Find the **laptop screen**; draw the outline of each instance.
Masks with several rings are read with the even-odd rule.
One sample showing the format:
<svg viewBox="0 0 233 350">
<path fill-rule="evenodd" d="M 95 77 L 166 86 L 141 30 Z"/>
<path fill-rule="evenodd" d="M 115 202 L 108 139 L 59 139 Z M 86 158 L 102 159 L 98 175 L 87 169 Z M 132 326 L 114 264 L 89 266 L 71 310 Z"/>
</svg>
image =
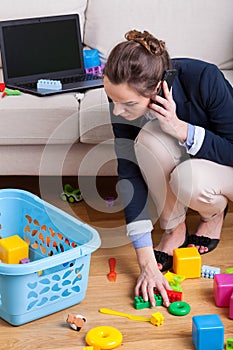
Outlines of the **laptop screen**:
<svg viewBox="0 0 233 350">
<path fill-rule="evenodd" d="M 7 76 L 5 79 L 13 81 L 18 78 L 24 77 L 24 82 L 29 77 L 41 75 L 51 77 L 56 77 L 57 72 L 59 77 L 64 73 L 65 77 L 69 71 L 72 76 L 76 70 L 77 74 L 83 72 L 83 65 L 82 46 L 80 33 L 79 20 L 78 15 L 69 15 L 65 16 L 60 16 L 29 19 L 1 22 L 1 42 L 2 60 Z"/>
</svg>

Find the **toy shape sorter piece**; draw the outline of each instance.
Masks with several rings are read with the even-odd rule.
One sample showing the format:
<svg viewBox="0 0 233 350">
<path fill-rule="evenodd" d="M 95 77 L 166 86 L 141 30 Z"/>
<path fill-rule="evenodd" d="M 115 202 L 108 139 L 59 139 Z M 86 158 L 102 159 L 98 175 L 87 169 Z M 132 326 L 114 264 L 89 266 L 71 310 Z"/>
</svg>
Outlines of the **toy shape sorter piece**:
<svg viewBox="0 0 233 350">
<path fill-rule="evenodd" d="M 183 275 L 187 278 L 196 278 L 200 277 L 201 273 L 201 256 L 198 251 L 195 247 L 186 247 L 184 248 L 178 248 L 174 249 L 173 254 L 173 269 L 175 273 L 179 275 Z"/>
<path fill-rule="evenodd" d="M 213 279 L 215 274 L 220 274 L 220 268 L 206 265 L 203 265 L 202 268 L 201 272 L 201 276 L 207 278 L 211 278 Z"/>
<path fill-rule="evenodd" d="M 224 326 L 218 314 L 209 314 L 207 315 L 201 315 L 193 316 L 192 321 L 192 340 L 195 346 L 195 350 L 222 350 L 224 346 Z"/>
<path fill-rule="evenodd" d="M 79 188 L 73 188 L 73 186 L 69 184 L 65 184 L 64 189 L 64 190 L 61 194 L 61 199 L 65 201 L 68 201 L 69 203 L 73 203 L 81 201 L 83 199 Z"/>
<path fill-rule="evenodd" d="M 230 299 L 233 292 L 233 275 L 231 274 L 216 274 L 214 277 L 214 282 L 213 286 L 214 292 L 214 297 L 216 305 L 220 307 L 228 307 L 230 303 Z"/>
<path fill-rule="evenodd" d="M 19 264 L 22 259 L 28 258 L 29 254 L 29 249 L 28 245 L 22 238 L 17 235 L 13 235 L 5 238 L 0 239 L 0 259 L 3 263 L 14 264 Z"/>
</svg>

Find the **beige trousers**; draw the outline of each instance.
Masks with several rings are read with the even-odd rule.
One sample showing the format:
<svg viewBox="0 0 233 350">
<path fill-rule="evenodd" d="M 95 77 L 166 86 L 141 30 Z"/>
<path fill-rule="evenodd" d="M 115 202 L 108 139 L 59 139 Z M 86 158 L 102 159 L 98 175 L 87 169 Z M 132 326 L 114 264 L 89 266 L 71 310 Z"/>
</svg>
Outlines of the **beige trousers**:
<svg viewBox="0 0 233 350">
<path fill-rule="evenodd" d="M 181 146 L 176 139 L 164 133 L 161 129 L 157 120 L 154 120 L 149 122 L 143 127 L 135 141 L 135 151 L 138 162 L 144 178 L 148 186 L 150 194 L 156 206 L 161 228 L 167 230 L 174 229 L 177 225 L 185 220 L 187 206 L 199 213 L 203 220 L 207 221 L 224 210 L 228 200 L 233 200 L 233 167 L 225 166 L 207 160 L 195 158 L 190 158 L 186 151 L 185 147 Z"/>
</svg>

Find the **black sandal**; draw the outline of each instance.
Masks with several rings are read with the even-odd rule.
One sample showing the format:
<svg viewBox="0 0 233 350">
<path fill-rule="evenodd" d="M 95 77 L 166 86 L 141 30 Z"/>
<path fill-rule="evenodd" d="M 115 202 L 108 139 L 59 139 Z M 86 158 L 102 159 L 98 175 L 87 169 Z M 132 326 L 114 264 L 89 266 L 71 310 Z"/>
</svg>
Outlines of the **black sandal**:
<svg viewBox="0 0 233 350">
<path fill-rule="evenodd" d="M 203 252 L 200 252 L 200 247 L 198 250 L 199 252 L 201 255 L 206 254 L 210 252 L 216 248 L 220 240 L 221 239 L 212 239 L 208 237 L 204 236 L 198 236 L 194 234 L 188 237 L 188 246 L 197 246 L 201 247 L 202 246 L 208 248 L 208 250 Z M 228 211 L 228 205 L 227 205 L 224 211 L 224 219 Z"/>
<path fill-rule="evenodd" d="M 166 253 L 161 251 L 155 250 L 154 251 L 155 256 L 157 263 L 162 265 L 162 269 L 159 271 L 163 272 L 171 269 L 173 265 L 173 256 L 169 255 Z M 189 234 L 187 228 L 186 230 L 185 239 L 182 245 L 177 248 L 182 248 L 187 246 L 189 238 Z"/>
</svg>

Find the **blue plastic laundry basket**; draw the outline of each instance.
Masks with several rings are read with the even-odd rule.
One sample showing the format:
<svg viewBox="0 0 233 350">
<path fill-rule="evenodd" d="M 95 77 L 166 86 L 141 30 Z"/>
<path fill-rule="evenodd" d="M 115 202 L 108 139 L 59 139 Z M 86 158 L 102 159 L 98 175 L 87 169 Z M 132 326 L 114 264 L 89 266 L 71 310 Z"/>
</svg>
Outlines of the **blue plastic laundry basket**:
<svg viewBox="0 0 233 350">
<path fill-rule="evenodd" d="M 97 231 L 68 214 L 27 191 L 11 189 L 0 190 L 0 239 L 17 234 L 28 243 L 30 262 L 25 264 L 12 264 L 0 263 L 0 317 L 13 325 L 20 325 L 42 317 L 79 303 L 84 299 L 87 287 L 91 255 L 101 244 L 100 238 Z"/>
</svg>

